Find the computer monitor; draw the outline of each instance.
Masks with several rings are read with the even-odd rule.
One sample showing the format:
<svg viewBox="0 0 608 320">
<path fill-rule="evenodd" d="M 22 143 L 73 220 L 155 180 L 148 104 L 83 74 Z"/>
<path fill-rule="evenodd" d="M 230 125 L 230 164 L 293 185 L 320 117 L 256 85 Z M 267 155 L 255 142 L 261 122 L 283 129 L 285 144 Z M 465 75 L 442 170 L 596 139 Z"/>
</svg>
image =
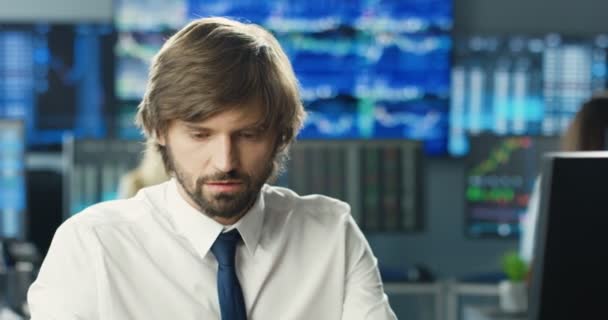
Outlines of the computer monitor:
<svg viewBox="0 0 608 320">
<path fill-rule="evenodd" d="M 465 236 L 477 239 L 486 238 L 517 238 L 520 234 L 520 219 L 526 212 L 535 182 L 540 173 L 542 159 L 544 152 L 559 151 L 559 139 L 555 137 L 527 136 L 501 136 L 487 134 L 468 137 L 471 144 L 471 151 L 465 160 Z"/>
<path fill-rule="evenodd" d="M 0 23 L 0 117 L 23 119 L 28 150 L 59 150 L 64 135 L 71 134 L 79 138 L 104 138 L 108 135 L 110 115 L 113 107 L 113 56 L 112 51 L 115 39 L 112 25 L 101 23 L 84 23 L 72 24 L 50 23 L 18 23 L 6 24 Z"/>
<path fill-rule="evenodd" d="M 25 234 L 26 190 L 24 157 L 25 147 L 25 138 L 23 122 L 18 120 L 8 119 L 0 119 L 0 238 L 23 238 Z"/>
<path fill-rule="evenodd" d="M 66 219 L 90 206 L 99 202 L 117 199 L 120 180 L 125 174 L 137 166 L 140 161 L 145 145 L 142 141 L 134 140 L 100 139 L 79 139 L 67 138 L 64 142 L 64 162 L 66 166 L 63 178 L 63 188 L 64 202 L 63 215 Z"/>
<path fill-rule="evenodd" d="M 315 140 L 299 140 L 290 149 L 289 161 L 286 166 L 286 172 L 277 180 L 277 185 L 288 187 L 302 195 L 317 193 L 324 194 L 343 200 L 351 205 L 351 214 L 365 233 L 380 232 L 418 232 L 424 230 L 424 190 L 422 182 L 424 167 L 422 160 L 422 142 L 415 140 L 395 140 L 343 141 Z"/>
<path fill-rule="evenodd" d="M 541 200 L 533 260 L 529 318 L 535 320 L 560 319 L 597 319 L 606 313 L 607 307 L 605 296 L 608 285 L 608 253 L 605 246 L 608 241 L 608 198 L 606 190 L 606 181 L 608 181 L 608 152 L 604 151 L 595 152 L 553 153 L 546 155 L 541 185 Z"/>
<path fill-rule="evenodd" d="M 402 139 L 423 141 L 424 154 L 438 156 L 447 155 L 450 110 L 449 105 L 453 13 L 453 0 L 379 1 L 334 1 L 314 0 L 282 1 L 218 0 L 117 0 L 116 5 L 115 22 L 118 33 L 115 80 L 116 92 L 120 107 L 115 119 L 117 137 L 123 139 L 141 139 L 131 120 L 127 121 L 145 92 L 150 62 L 167 38 L 190 20 L 208 16 L 225 16 L 262 25 L 275 35 L 292 63 L 308 115 L 298 138 L 302 140 L 375 140 Z M 141 17 L 140 12 L 157 12 L 151 16 Z"/>
<path fill-rule="evenodd" d="M 602 34 L 590 37 L 574 37 L 556 34 L 548 34 L 543 36 L 527 35 L 498 35 L 457 37 L 454 41 L 451 92 L 449 151 L 453 156 L 463 156 L 474 150 L 468 138 L 468 134 L 492 133 L 498 135 L 560 136 L 565 130 L 582 103 L 595 92 L 606 88 L 606 78 L 608 46 L 608 35 Z"/>
</svg>

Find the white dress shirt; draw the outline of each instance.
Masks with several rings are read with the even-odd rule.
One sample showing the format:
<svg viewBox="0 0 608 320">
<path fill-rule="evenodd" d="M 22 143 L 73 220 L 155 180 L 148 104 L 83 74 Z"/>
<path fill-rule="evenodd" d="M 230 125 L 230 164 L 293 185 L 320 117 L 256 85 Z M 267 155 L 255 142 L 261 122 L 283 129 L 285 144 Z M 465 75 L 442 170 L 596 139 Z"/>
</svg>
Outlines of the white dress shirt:
<svg viewBox="0 0 608 320">
<path fill-rule="evenodd" d="M 59 227 L 36 280 L 29 289 L 28 300 L 33 320 L 123 320 L 193 320 L 220 319 L 217 291 L 217 261 L 209 249 L 224 227 L 189 205 L 178 192 L 176 180 L 141 190 L 134 198 L 97 204 L 70 218 Z M 344 202 L 318 195 L 301 197 L 288 189 L 265 185 L 252 209 L 234 225 L 243 238 L 236 255 L 237 273 L 242 289 L 249 320 L 295 319 L 310 320 L 331 319 L 395 319 L 382 286 L 375 257 L 363 235 L 351 217 L 349 206 Z"/>
</svg>

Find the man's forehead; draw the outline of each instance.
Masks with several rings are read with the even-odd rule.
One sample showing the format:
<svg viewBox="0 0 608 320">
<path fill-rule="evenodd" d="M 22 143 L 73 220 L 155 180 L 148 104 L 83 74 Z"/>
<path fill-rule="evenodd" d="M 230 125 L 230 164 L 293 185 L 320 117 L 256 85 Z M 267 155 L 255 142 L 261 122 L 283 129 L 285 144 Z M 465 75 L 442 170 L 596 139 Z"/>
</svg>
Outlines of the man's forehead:
<svg viewBox="0 0 608 320">
<path fill-rule="evenodd" d="M 229 106 L 208 116 L 197 119 L 182 120 L 186 125 L 191 126 L 199 127 L 212 126 L 217 124 L 226 125 L 236 125 L 245 127 L 256 126 L 264 126 L 266 121 L 264 110 L 259 104 L 250 104 L 244 105 L 240 104 L 240 105 Z"/>
</svg>

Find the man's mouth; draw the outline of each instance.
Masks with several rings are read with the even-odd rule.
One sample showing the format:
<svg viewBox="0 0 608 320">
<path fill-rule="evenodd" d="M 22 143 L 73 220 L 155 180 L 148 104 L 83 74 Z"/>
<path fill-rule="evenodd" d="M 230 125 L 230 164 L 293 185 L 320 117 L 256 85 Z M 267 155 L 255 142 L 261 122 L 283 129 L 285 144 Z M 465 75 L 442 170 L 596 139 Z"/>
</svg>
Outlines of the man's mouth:
<svg viewBox="0 0 608 320">
<path fill-rule="evenodd" d="M 238 180 L 225 180 L 221 181 L 210 181 L 205 183 L 205 185 L 213 191 L 218 192 L 232 192 L 236 191 L 242 187 L 244 185 L 242 181 Z"/>
</svg>

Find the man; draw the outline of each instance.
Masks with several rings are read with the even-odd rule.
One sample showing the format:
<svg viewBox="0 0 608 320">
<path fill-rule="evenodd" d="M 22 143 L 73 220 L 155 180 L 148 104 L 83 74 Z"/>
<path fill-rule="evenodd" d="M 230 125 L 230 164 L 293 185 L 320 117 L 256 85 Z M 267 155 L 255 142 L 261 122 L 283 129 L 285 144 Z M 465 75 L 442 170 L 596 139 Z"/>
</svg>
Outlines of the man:
<svg viewBox="0 0 608 320">
<path fill-rule="evenodd" d="M 29 290 L 28 298 L 33 320 L 52 319 L 130 319 L 223 319 L 395 319 L 380 281 L 376 260 L 365 239 L 351 217 L 349 206 L 341 201 L 317 195 L 302 197 L 289 190 L 264 184 L 279 173 L 288 148 L 302 125 L 304 113 L 292 67 L 275 38 L 260 27 L 220 18 L 204 18 L 191 23 L 168 40 L 153 61 L 146 95 L 139 107 L 137 118 L 151 145 L 157 148 L 173 180 L 141 190 L 134 198 L 95 205 L 66 221 L 57 231 L 37 279 Z"/>
</svg>

